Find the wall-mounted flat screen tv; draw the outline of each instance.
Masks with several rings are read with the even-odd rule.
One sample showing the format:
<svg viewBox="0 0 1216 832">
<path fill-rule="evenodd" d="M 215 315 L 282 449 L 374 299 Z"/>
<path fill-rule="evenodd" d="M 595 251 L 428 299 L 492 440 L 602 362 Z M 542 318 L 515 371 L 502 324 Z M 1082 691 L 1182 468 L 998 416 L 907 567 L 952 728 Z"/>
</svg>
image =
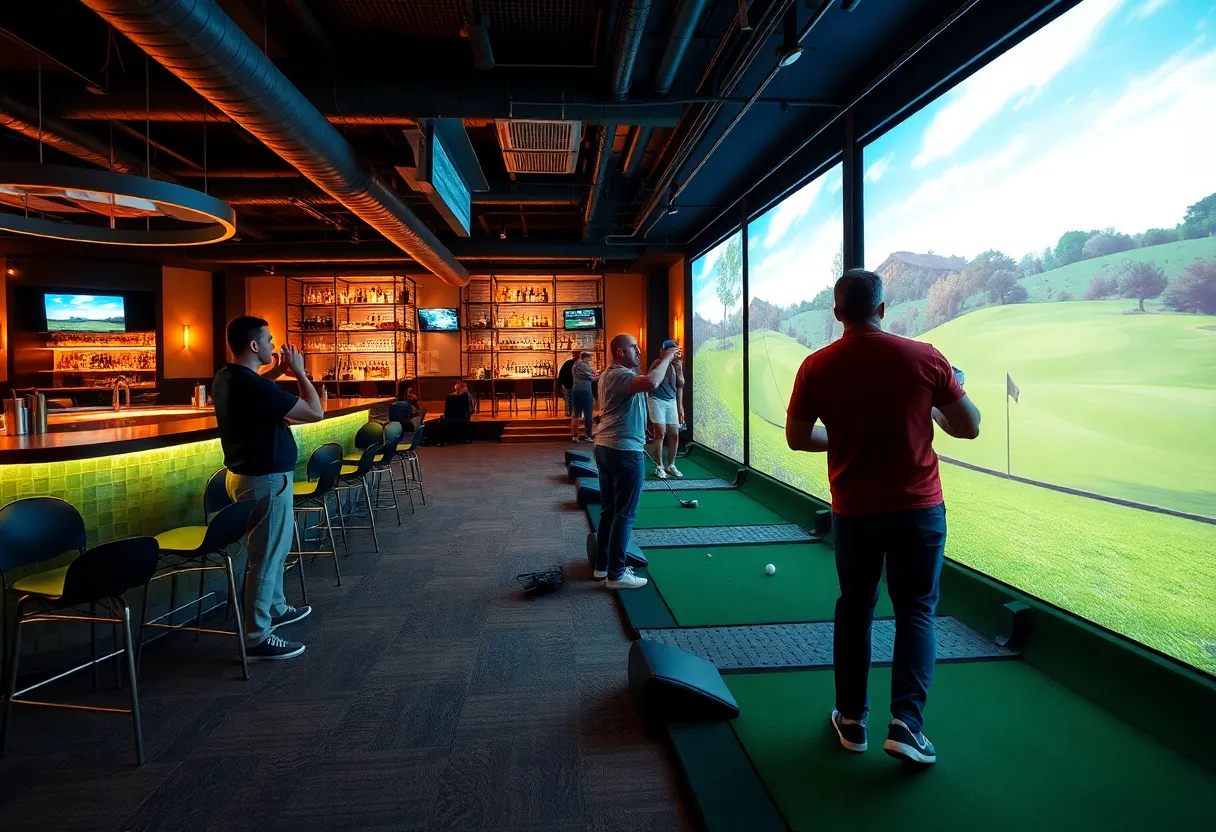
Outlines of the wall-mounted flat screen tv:
<svg viewBox="0 0 1216 832">
<path fill-rule="evenodd" d="M 601 328 L 602 313 L 600 307 L 564 309 L 564 330 L 592 330 Z"/>
<path fill-rule="evenodd" d="M 43 298 L 48 332 L 72 331 L 81 332 L 126 332 L 126 327 L 124 298 L 120 296 L 46 293 Z"/>
<path fill-rule="evenodd" d="M 430 332 L 459 331 L 459 325 L 458 312 L 456 308 L 418 308 L 419 331 Z"/>
</svg>

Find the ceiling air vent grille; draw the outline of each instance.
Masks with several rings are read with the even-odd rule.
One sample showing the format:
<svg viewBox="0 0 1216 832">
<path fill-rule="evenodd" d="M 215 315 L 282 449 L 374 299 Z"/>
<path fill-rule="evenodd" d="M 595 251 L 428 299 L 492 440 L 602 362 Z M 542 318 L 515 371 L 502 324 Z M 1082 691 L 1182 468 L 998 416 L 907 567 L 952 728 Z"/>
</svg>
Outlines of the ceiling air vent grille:
<svg viewBox="0 0 1216 832">
<path fill-rule="evenodd" d="M 498 120 L 496 124 L 500 146 L 502 150 L 506 169 L 511 173 L 570 174 L 575 170 L 581 133 L 581 121 Z"/>
</svg>

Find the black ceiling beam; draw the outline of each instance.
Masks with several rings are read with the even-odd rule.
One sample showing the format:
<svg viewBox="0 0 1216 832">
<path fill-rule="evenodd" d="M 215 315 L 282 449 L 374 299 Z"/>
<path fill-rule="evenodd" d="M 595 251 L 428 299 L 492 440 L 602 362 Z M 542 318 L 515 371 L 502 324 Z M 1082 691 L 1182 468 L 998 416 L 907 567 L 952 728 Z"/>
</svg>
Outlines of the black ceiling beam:
<svg viewBox="0 0 1216 832">
<path fill-rule="evenodd" d="M 319 204 L 333 204 L 337 201 L 313 187 L 306 187 L 302 177 L 282 178 L 218 179 L 209 181 L 208 193 L 231 204 L 257 205 L 291 204 L 291 199 L 302 199 Z M 527 183 L 517 183 L 510 187 L 499 186 L 491 191 L 472 193 L 473 204 L 496 205 L 581 205 L 587 194 L 588 185 Z M 194 172 L 195 178 L 202 175 L 198 172 Z"/>
<path fill-rule="evenodd" d="M 182 255 L 193 262 L 225 265 L 248 265 L 288 263 L 306 264 L 413 263 L 412 259 L 391 244 L 377 241 L 360 243 L 328 243 L 250 244 L 203 246 L 181 251 Z M 458 260 L 472 262 L 529 262 L 634 261 L 644 253 L 645 246 L 621 246 L 598 243 L 583 243 L 573 240 L 463 238 L 450 241 L 448 247 Z"/>
</svg>

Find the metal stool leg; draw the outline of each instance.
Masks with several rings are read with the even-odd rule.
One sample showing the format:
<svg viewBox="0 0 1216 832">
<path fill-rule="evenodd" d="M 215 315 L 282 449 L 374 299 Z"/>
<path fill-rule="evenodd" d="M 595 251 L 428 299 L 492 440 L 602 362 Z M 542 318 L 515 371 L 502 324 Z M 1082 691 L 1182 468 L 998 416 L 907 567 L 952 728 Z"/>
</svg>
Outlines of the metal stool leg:
<svg viewBox="0 0 1216 832">
<path fill-rule="evenodd" d="M 338 586 L 342 585 L 339 560 L 332 528 L 332 523 L 328 509 L 327 503 L 324 496 L 322 498 L 322 510 L 324 514 L 326 527 L 331 546 L 332 559 L 335 567 L 335 572 Z"/>
<path fill-rule="evenodd" d="M 202 606 L 205 592 L 205 578 L 206 572 L 203 570 L 199 570 L 199 587 L 198 600 L 196 606 L 195 627 L 201 627 Z M 199 641 L 201 637 L 201 632 L 196 631 L 195 636 L 195 642 Z"/>
<path fill-rule="evenodd" d="M 415 514 L 415 506 L 412 497 L 412 492 L 409 486 L 409 478 L 406 467 L 406 457 L 402 456 L 397 459 L 401 472 L 404 490 L 410 503 L 411 514 Z"/>
<path fill-rule="evenodd" d="M 340 491 L 334 490 L 333 493 L 337 503 L 337 515 L 343 541 L 344 548 L 347 558 L 350 555 L 349 546 L 342 509 Z M 328 494 L 323 497 L 323 503 L 327 503 Z"/>
<path fill-rule="evenodd" d="M 303 565 L 302 555 L 297 555 L 297 569 L 299 573 L 304 606 L 309 604 Z M 296 545 L 296 552 L 302 552 L 302 547 L 298 524 L 293 511 L 293 533 Z"/>
<path fill-rule="evenodd" d="M 145 641 L 146 629 L 146 624 L 149 604 L 150 590 L 151 586 L 155 577 L 143 587 L 143 595 L 141 606 L 139 636 L 139 641 L 136 647 L 136 665 L 137 671 L 141 667 L 142 653 Z"/>
<path fill-rule="evenodd" d="M 142 767 L 145 763 L 145 754 L 144 750 L 134 654 L 132 646 L 132 638 L 129 606 L 123 598 L 115 599 L 121 611 L 121 615 L 115 615 L 122 619 L 123 649 L 126 659 L 128 680 L 137 764 Z"/>
<path fill-rule="evenodd" d="M 243 680 L 249 680 L 248 663 L 245 642 L 245 632 L 242 609 L 234 604 L 234 612 Z M 237 598 L 235 579 L 231 557 L 225 552 L 220 554 L 223 560 L 227 578 L 230 597 Z"/>
<path fill-rule="evenodd" d="M 374 552 L 379 552 L 378 536 L 375 525 L 374 513 L 366 477 L 362 481 L 362 485 L 368 510 L 369 522 L 373 536 L 374 544 Z"/>
<path fill-rule="evenodd" d="M 16 612 L 11 640 L 11 645 L 5 645 L 8 649 L 5 659 L 8 683 L 3 702 L 3 711 L 0 715 L 0 753 L 4 752 L 6 742 L 12 718 L 12 700 L 16 692 L 21 644 L 21 601 L 16 604 Z"/>
</svg>

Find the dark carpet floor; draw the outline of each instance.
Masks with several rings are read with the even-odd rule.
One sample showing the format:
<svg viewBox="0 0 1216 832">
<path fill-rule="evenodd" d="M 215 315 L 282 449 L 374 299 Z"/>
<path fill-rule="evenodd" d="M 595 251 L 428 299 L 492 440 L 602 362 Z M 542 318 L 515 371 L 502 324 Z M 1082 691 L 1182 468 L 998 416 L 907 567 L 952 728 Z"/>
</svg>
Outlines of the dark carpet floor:
<svg viewBox="0 0 1216 832">
<path fill-rule="evenodd" d="M 674 763 L 664 745 L 645 737 L 626 684 L 627 642 L 612 594 L 591 582 L 583 555 L 586 517 L 574 509 L 558 445 L 478 445 L 421 449 L 429 503 L 398 527 L 382 514 L 381 554 L 363 537 L 343 565 L 344 586 L 334 587 L 330 563 L 320 558 L 308 570 L 313 616 L 281 634 L 306 641 L 308 651 L 295 661 L 251 664 L 252 680 L 240 682 L 232 639 L 175 634 L 147 648 L 140 679 L 148 765 L 135 768 L 128 718 L 17 706 L 7 754 L 0 761 L 0 830 L 339 830 L 677 830 L 691 827 Z M 558 562 L 567 568 L 567 585 L 558 595 L 523 601 L 513 576 Z M 79 701 L 122 704 L 122 692 L 104 690 Z M 299 604 L 298 585 L 288 576 L 288 599 Z"/>
</svg>

